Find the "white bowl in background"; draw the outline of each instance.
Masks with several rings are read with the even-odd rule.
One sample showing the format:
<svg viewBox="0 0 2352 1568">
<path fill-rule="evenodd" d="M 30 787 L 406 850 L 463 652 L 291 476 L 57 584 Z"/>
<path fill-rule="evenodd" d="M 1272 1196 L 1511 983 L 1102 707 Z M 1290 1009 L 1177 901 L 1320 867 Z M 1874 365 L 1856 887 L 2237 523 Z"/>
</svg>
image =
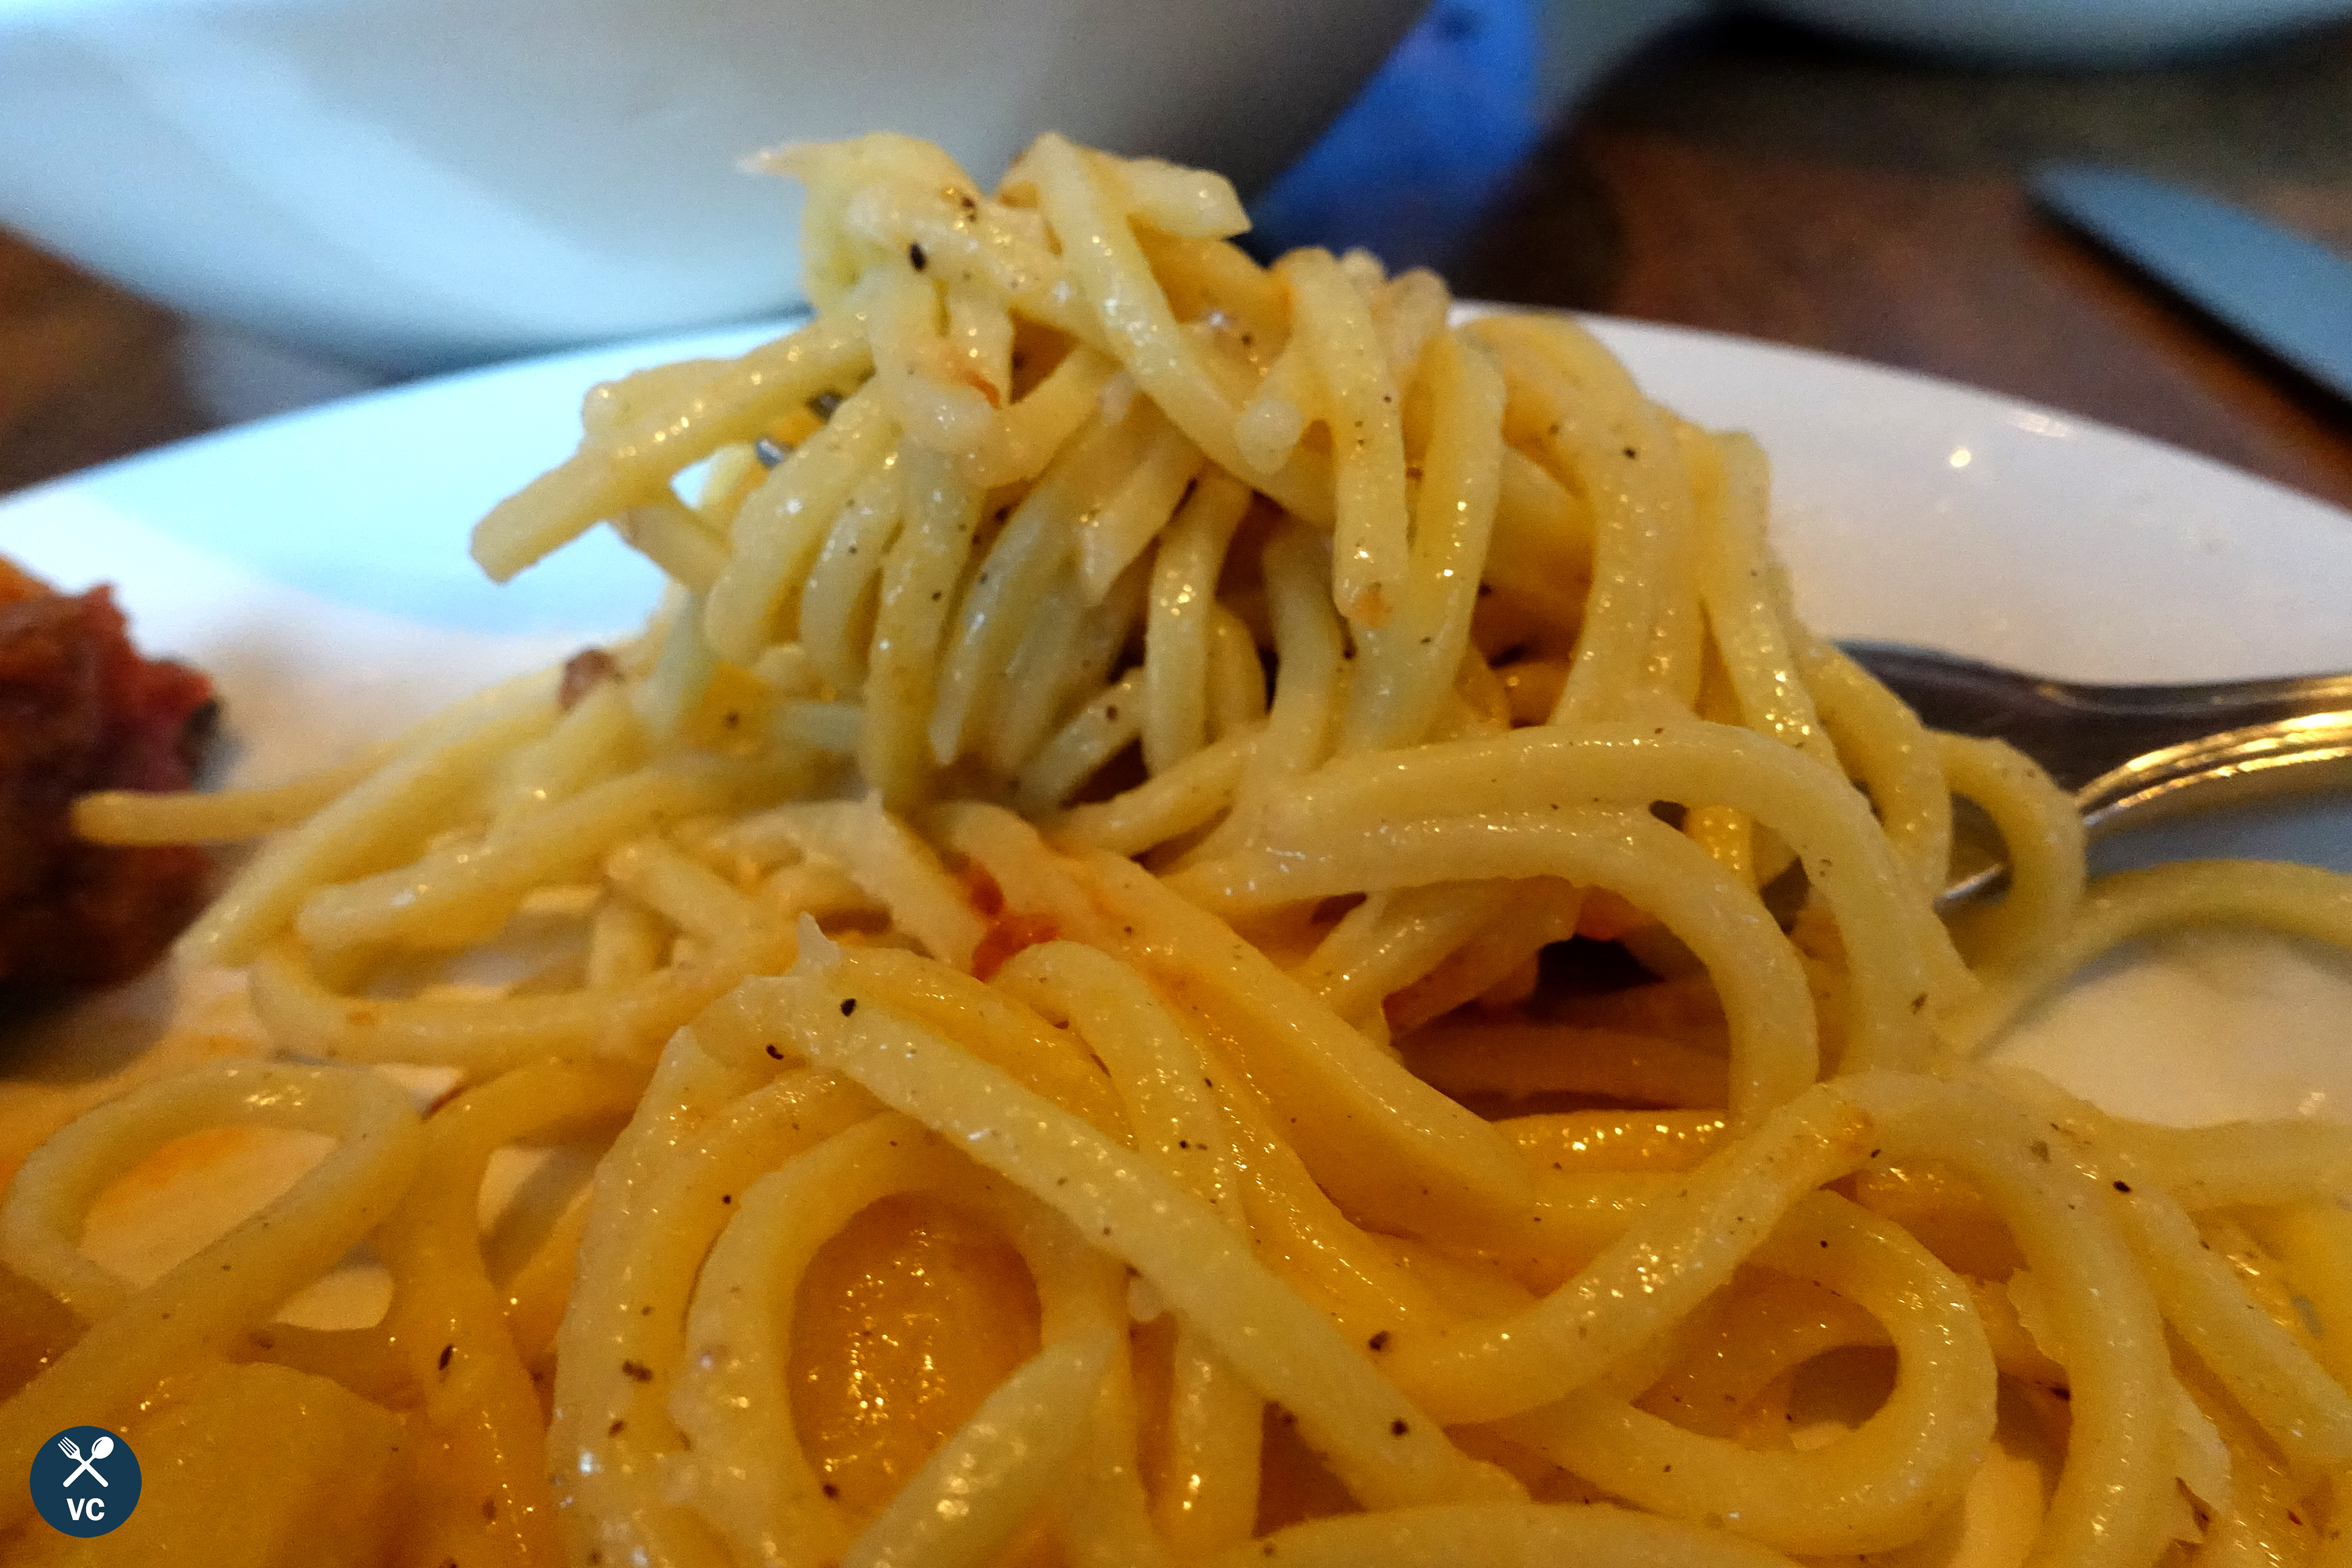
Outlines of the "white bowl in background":
<svg viewBox="0 0 2352 1568">
<path fill-rule="evenodd" d="M 1412 21 L 1417 0 L 0 0 L 0 225 L 173 307 L 312 351 L 403 374 L 772 311 L 796 299 L 797 188 L 737 171 L 740 155 L 776 142 L 894 129 L 937 140 L 987 182 L 1040 131 L 1222 169 L 1247 192 L 1306 147 Z"/>
</svg>

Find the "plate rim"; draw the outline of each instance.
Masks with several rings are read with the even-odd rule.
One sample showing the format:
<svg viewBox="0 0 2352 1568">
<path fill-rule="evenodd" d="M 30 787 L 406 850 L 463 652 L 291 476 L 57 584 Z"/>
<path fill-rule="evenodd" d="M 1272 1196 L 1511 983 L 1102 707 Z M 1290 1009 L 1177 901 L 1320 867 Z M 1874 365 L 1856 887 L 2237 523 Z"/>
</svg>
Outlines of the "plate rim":
<svg viewBox="0 0 2352 1568">
<path fill-rule="evenodd" d="M 786 332 L 813 315 L 805 308 L 768 317 L 614 340 L 501 361 L 374 388 L 189 436 L 36 482 L 0 497 L 0 518 L 63 491 L 101 487 L 118 475 L 248 441 L 266 440 L 320 420 L 362 416 L 369 411 L 507 379 L 528 380 L 552 374 L 567 365 L 643 355 L 648 363 L 675 361 L 681 346 L 741 340 L 747 348 Z M 1818 371 L 1870 381 L 1881 378 L 1929 395 L 1957 398 L 1980 412 L 2021 413 L 2057 420 L 2099 439 L 2122 443 L 2262 489 L 2296 505 L 2316 508 L 2352 527 L 2352 509 L 2176 442 L 2056 405 L 1930 372 L 1813 346 L 1785 342 L 1748 333 L 1607 313 L 1475 298 L 1455 299 L 1451 315 L 1456 322 L 1495 313 L 1569 316 L 1604 340 L 1642 338 L 1803 363 Z"/>
</svg>

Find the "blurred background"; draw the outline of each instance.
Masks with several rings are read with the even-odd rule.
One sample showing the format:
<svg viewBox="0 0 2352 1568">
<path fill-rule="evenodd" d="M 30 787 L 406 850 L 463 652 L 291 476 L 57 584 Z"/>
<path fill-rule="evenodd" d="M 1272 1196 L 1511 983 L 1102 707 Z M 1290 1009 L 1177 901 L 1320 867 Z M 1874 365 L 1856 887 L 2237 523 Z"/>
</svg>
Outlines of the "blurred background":
<svg viewBox="0 0 2352 1568">
<path fill-rule="evenodd" d="M 1208 157 L 1243 173 L 1262 247 L 1368 245 L 1392 266 L 1437 265 L 1464 296 L 1605 312 L 1771 339 L 1951 377 L 2125 426 L 2352 508 L 2352 416 L 2345 404 L 2231 336 L 2032 207 L 2027 175 L 2052 158 L 2089 159 L 2165 177 L 2242 205 L 2352 257 L 2352 24 L 2324 18 L 2348 0 L 1778 0 L 1779 16 L 1680 0 L 1396 0 L 1344 36 L 1303 13 L 1284 41 L 1232 34 L 1216 66 L 1238 82 L 1202 123 L 1094 100 L 1051 111 L 1080 135 L 1102 113 L 1150 142 L 1115 149 Z M 0 493 L 192 434 L 499 354 L 603 335 L 559 321 L 415 339 L 328 330 L 180 286 L 171 250 L 186 215 L 161 209 L 100 237 L 110 173 L 92 163 L 48 184 L 16 153 L 1 178 L 0 292 Z M 0 10 L 0 96 L 68 166 L 77 150 L 133 163 L 137 154 L 78 141 L 67 79 L 18 38 L 62 0 L 18 0 Z M 780 195 L 751 217 L 758 243 L 789 253 L 791 212 Z M 356 221 L 394 210 L 357 180 L 328 174 Z M 740 316 L 760 282 L 733 307 L 645 323 L 640 330 Z M 1002 90 L 1053 106 L 1054 81 Z M 68 250 L 142 288 L 136 293 L 64 256 Z M 145 108 L 170 96 L 142 66 Z M 158 293 L 196 302 L 204 321 L 156 301 Z M 269 265 L 254 226 L 253 272 Z"/>
</svg>

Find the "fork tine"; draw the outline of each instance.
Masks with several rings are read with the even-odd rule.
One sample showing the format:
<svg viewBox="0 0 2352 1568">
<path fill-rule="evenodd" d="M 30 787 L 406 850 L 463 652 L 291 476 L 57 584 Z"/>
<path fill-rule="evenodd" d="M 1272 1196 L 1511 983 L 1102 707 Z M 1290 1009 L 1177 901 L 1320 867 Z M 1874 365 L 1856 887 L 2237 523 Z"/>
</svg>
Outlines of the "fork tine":
<svg viewBox="0 0 2352 1568">
<path fill-rule="evenodd" d="M 2163 686 L 2102 686 L 2058 681 L 1948 655 L 1895 644 L 1848 642 L 1840 647 L 1935 728 L 2004 740 L 2042 765 L 2074 798 L 2092 836 L 2187 809 L 2253 797 L 2342 789 L 2352 775 L 2352 674 Z M 2005 871 L 1997 861 L 1953 881 L 1936 900 L 1942 910 L 1998 887 Z"/>
<path fill-rule="evenodd" d="M 1889 643 L 1845 642 L 1839 647 L 1935 729 L 2005 740 L 2034 759 L 2071 793 L 2143 755 L 2227 731 L 2297 716 L 2352 708 L 2352 675 L 2336 674 L 2195 684 L 2106 686 L 2057 680 L 1935 651 Z"/>
</svg>

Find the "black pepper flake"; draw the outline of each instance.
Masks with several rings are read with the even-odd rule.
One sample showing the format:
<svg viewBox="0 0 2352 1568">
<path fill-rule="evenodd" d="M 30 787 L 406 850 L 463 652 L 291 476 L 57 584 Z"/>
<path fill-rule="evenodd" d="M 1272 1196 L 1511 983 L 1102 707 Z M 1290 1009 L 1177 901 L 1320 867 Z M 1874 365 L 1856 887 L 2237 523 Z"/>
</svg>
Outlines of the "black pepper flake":
<svg viewBox="0 0 2352 1568">
<path fill-rule="evenodd" d="M 649 1383 L 654 1375 L 651 1369 L 632 1360 L 622 1362 L 620 1369 L 624 1374 L 635 1381 L 642 1383 Z"/>
<path fill-rule="evenodd" d="M 450 1365 L 454 1353 L 454 1344 L 446 1345 L 438 1356 L 437 1364 L 439 1370 L 446 1371 Z"/>
<path fill-rule="evenodd" d="M 778 1046 L 770 1043 L 764 1047 L 767 1055 L 772 1058 L 779 1060 L 783 1059 L 783 1054 Z"/>
<path fill-rule="evenodd" d="M 1116 723 L 1119 716 L 1119 708 L 1114 704 L 1107 707 L 1105 710 L 1105 721 Z"/>
<path fill-rule="evenodd" d="M 822 1485 L 823 1494 L 829 1499 L 838 1498 L 839 1493 L 838 1486 L 834 1483 L 826 1482 Z"/>
<path fill-rule="evenodd" d="M 2125 1181 L 2118 1179 L 2112 1184 L 2115 1190 L 2119 1193 L 2127 1194 L 2132 1192 L 2131 1186 Z"/>
<path fill-rule="evenodd" d="M 1402 1436 L 1407 1435 L 1410 1430 L 1409 1425 L 1403 1418 L 1399 1418 L 1392 1421 L 1390 1430 L 1392 1436 Z"/>
<path fill-rule="evenodd" d="M 1635 447 L 1628 446 L 1622 448 L 1623 456 L 1629 459 L 1637 458 L 1638 453 Z"/>
<path fill-rule="evenodd" d="M 857 1000 L 852 997 L 843 999 L 839 1010 L 841 1015 L 846 1017 L 854 1015 L 857 1006 Z"/>
<path fill-rule="evenodd" d="M 1384 1330 L 1375 1332 L 1368 1341 L 1368 1348 L 1375 1353 L 1384 1351 L 1390 1340 L 1390 1332 Z"/>
<path fill-rule="evenodd" d="M 927 254 L 919 243 L 910 243 L 908 253 L 908 258 L 911 267 L 919 272 L 924 270 L 928 265 Z"/>
<path fill-rule="evenodd" d="M 731 1194 L 722 1194 L 721 1199 L 722 1205 L 731 1205 Z"/>
<path fill-rule="evenodd" d="M 620 1435 L 625 1430 L 626 1423 L 625 1419 L 616 1418 L 608 1425 L 608 1436 L 616 1436 Z"/>
</svg>

